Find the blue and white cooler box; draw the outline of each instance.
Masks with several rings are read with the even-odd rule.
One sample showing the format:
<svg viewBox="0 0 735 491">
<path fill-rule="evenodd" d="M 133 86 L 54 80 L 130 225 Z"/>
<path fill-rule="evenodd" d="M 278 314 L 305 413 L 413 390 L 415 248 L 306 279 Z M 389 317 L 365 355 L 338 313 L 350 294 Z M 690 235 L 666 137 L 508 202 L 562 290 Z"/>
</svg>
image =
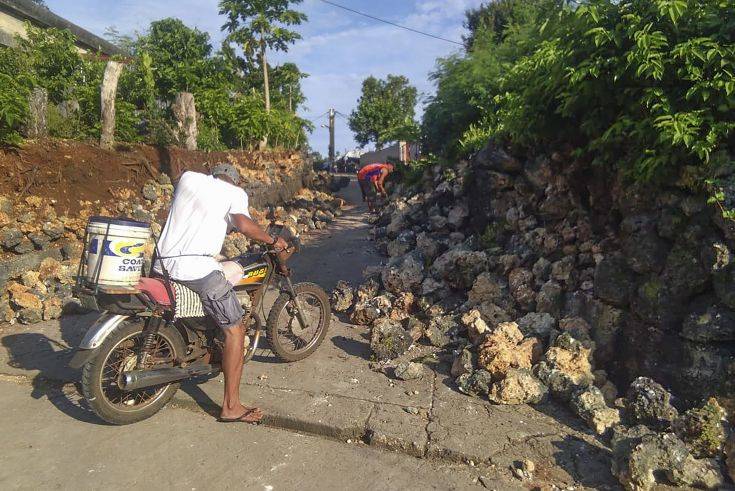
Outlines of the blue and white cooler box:
<svg viewBox="0 0 735 491">
<path fill-rule="evenodd" d="M 87 227 L 87 234 L 88 238 L 87 249 L 86 281 L 104 286 L 136 286 L 141 276 L 144 260 L 144 253 L 146 245 L 151 236 L 151 229 L 148 223 L 122 218 L 115 218 L 96 216 L 90 218 Z M 99 275 L 97 278 L 97 270 L 99 266 Z"/>
</svg>

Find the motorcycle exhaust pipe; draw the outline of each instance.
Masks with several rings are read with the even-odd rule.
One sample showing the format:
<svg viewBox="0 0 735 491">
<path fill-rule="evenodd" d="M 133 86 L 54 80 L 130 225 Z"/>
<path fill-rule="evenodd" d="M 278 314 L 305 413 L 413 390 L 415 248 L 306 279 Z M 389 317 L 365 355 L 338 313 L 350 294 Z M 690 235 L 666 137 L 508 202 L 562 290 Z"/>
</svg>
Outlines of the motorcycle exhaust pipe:
<svg viewBox="0 0 735 491">
<path fill-rule="evenodd" d="M 126 391 L 132 391 L 153 386 L 162 385 L 198 376 L 205 375 L 212 373 L 215 369 L 212 365 L 194 365 L 186 367 L 179 367 L 165 368 L 146 370 L 138 370 L 125 373 L 122 379 L 122 389 Z"/>
</svg>

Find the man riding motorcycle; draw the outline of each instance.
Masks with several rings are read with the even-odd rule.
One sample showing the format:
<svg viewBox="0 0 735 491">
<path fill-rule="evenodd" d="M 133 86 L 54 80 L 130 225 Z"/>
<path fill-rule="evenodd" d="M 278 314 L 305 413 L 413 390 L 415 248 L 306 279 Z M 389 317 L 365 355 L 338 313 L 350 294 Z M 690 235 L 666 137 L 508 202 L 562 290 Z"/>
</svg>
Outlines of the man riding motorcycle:
<svg viewBox="0 0 735 491">
<path fill-rule="evenodd" d="M 245 329 L 242 320 L 245 313 L 231 285 L 226 279 L 220 264 L 215 258 L 221 251 L 227 231 L 234 228 L 250 239 L 273 246 L 277 250 L 285 250 L 288 246 L 284 239 L 272 237 L 249 217 L 247 193 L 239 186 L 240 174 L 232 164 L 220 163 L 211 168 L 211 175 L 190 171 L 184 173 L 177 184 L 167 221 L 157 245 L 159 256 L 153 269 L 162 274 L 165 270 L 171 279 L 183 284 L 200 296 L 204 311 L 224 332 L 224 345 L 222 361 L 225 382 L 223 402 L 219 422 L 259 422 L 264 415 L 259 408 L 245 406 L 240 402 L 239 389 L 243 367 Z"/>
</svg>

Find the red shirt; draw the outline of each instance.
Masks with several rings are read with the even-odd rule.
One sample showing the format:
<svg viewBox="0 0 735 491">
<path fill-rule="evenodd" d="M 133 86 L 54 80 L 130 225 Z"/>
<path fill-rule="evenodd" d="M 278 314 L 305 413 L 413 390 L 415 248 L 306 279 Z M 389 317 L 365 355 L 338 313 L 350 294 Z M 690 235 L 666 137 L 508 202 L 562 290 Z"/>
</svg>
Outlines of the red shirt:
<svg viewBox="0 0 735 491">
<path fill-rule="evenodd" d="M 383 163 L 372 163 L 374 164 L 369 164 L 363 167 L 358 171 L 357 176 L 359 180 L 364 180 L 377 181 L 383 169 L 387 168 L 389 164 Z"/>
</svg>

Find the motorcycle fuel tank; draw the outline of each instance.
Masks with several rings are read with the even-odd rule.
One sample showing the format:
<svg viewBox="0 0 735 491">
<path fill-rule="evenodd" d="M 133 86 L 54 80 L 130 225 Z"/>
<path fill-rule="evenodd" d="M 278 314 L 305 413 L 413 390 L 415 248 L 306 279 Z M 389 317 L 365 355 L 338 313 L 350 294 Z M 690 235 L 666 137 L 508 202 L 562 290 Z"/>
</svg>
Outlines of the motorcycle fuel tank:
<svg viewBox="0 0 735 491">
<path fill-rule="evenodd" d="M 238 282 L 238 286 L 247 285 L 247 286 L 260 285 L 264 282 L 267 277 L 269 265 L 265 261 L 259 260 L 254 262 L 250 261 L 247 261 L 247 257 L 243 256 L 239 261 L 244 269 L 244 273 L 242 279 Z"/>
</svg>

